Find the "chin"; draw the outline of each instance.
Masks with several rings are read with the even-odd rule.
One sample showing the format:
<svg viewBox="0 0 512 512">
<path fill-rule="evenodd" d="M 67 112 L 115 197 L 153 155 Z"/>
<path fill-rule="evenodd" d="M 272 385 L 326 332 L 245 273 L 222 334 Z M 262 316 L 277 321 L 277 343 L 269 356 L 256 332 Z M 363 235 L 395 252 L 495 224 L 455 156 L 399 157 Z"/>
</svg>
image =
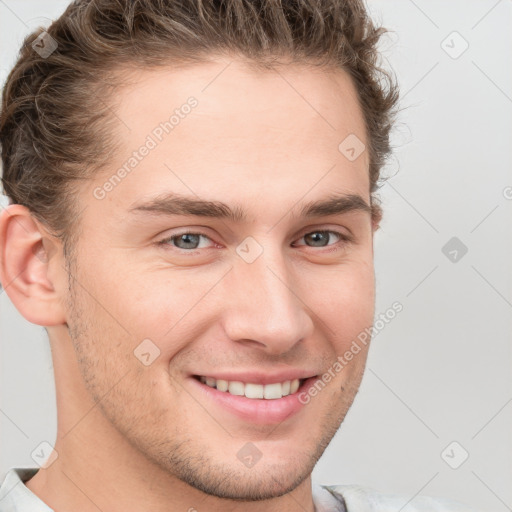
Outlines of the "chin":
<svg viewBox="0 0 512 512">
<path fill-rule="evenodd" d="M 185 482 L 193 487 L 209 495 L 219 498 L 237 501 L 262 501 L 280 497 L 291 492 L 301 484 L 311 474 L 309 468 L 295 469 L 291 475 L 288 463 L 284 468 L 282 464 L 277 467 L 262 466 L 258 471 L 255 467 L 245 470 L 224 468 L 223 473 L 218 473 L 212 478 L 208 478 L 203 475 L 198 478 L 193 478 Z"/>
</svg>

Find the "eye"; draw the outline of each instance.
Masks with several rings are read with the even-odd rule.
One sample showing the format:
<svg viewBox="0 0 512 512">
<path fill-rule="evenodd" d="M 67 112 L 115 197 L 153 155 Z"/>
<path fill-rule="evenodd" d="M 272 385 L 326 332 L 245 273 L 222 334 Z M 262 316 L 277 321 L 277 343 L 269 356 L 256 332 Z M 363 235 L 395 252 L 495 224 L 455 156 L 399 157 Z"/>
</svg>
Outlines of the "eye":
<svg viewBox="0 0 512 512">
<path fill-rule="evenodd" d="M 320 230 L 318 231 L 314 231 L 303 235 L 301 239 L 303 239 L 311 243 L 310 247 L 324 247 L 332 245 L 335 245 L 327 243 L 332 240 L 332 235 L 340 241 L 350 241 L 349 236 L 344 234 L 337 231 L 329 230 Z M 298 244 L 301 245 L 306 245 L 304 244 Z"/>
<path fill-rule="evenodd" d="M 158 242 L 158 245 L 166 246 L 167 245 L 171 245 L 179 249 L 186 250 L 194 250 L 204 248 L 201 244 L 201 238 L 209 240 L 211 239 L 209 237 L 201 233 L 184 232 L 184 233 L 174 235 Z"/>
<path fill-rule="evenodd" d="M 182 233 L 173 235 L 157 242 L 157 246 L 162 246 L 167 249 L 169 246 L 186 251 L 191 252 L 195 250 L 212 247 L 201 243 L 202 240 L 209 241 L 216 245 L 208 236 L 202 233 L 190 232 L 184 232 Z M 295 245 L 306 245 L 310 247 L 326 247 L 335 245 L 340 241 L 348 242 L 352 239 L 347 235 L 337 231 L 331 230 L 319 230 L 307 233 L 300 238 L 308 243 Z M 333 237 L 334 235 L 334 243 L 330 243 Z"/>
</svg>

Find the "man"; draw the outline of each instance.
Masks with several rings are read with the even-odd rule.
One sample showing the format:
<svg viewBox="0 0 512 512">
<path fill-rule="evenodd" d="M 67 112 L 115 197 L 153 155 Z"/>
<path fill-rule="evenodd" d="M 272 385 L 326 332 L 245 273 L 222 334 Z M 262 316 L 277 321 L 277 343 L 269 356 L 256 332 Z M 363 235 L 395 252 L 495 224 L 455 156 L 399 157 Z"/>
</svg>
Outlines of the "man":
<svg viewBox="0 0 512 512">
<path fill-rule="evenodd" d="M 376 66 L 379 33 L 359 1 L 248 2 L 77 0 L 47 30 L 28 37 L 4 89 L 0 125 L 4 189 L 11 202 L 0 216 L 0 279 L 13 304 L 27 320 L 48 329 L 56 379 L 58 427 L 56 443 L 39 468 L 12 468 L 0 488 L 0 511 L 219 511 L 398 511 L 405 500 L 354 486 L 312 486 L 311 472 L 351 407 L 363 375 L 369 341 L 359 342 L 352 358 L 339 360 L 372 325 L 374 313 L 373 235 L 383 214 L 374 196 L 380 170 L 389 151 L 389 133 L 398 96 L 397 86 Z M 415 498 L 405 510 L 469 510 L 463 506 L 429 498 Z"/>
</svg>

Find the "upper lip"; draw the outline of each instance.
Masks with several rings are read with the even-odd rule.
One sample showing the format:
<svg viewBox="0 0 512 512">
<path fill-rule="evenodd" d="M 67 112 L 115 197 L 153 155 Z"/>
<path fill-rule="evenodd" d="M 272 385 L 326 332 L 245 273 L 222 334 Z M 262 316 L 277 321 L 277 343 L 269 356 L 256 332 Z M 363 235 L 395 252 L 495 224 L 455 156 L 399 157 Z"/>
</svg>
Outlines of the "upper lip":
<svg viewBox="0 0 512 512">
<path fill-rule="evenodd" d="M 218 371 L 192 374 L 195 376 L 211 377 L 217 380 L 236 381 L 247 383 L 261 384 L 263 385 L 267 384 L 280 383 L 290 380 L 298 379 L 301 380 L 316 376 L 316 373 L 312 371 L 302 370 L 295 370 L 291 369 L 273 373 L 254 370 L 240 371 L 235 372 L 231 371 Z"/>
</svg>

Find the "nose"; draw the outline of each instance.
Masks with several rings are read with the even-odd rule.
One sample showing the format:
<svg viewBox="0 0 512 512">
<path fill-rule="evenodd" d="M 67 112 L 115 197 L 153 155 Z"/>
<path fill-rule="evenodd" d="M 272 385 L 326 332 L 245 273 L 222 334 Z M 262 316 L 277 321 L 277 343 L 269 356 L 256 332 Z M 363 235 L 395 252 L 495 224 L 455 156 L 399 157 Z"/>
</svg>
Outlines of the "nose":
<svg viewBox="0 0 512 512">
<path fill-rule="evenodd" d="M 250 346 L 254 346 L 272 355 L 279 355 L 287 352 L 303 339 L 311 335 L 314 326 L 304 293 L 306 289 L 305 284 L 300 282 L 294 271 L 286 261 L 284 256 L 278 251 L 272 252 L 266 247 L 262 254 L 251 264 L 236 256 L 232 270 L 226 277 L 224 285 L 225 308 L 223 312 L 223 325 L 226 335 L 232 340 Z"/>
</svg>

